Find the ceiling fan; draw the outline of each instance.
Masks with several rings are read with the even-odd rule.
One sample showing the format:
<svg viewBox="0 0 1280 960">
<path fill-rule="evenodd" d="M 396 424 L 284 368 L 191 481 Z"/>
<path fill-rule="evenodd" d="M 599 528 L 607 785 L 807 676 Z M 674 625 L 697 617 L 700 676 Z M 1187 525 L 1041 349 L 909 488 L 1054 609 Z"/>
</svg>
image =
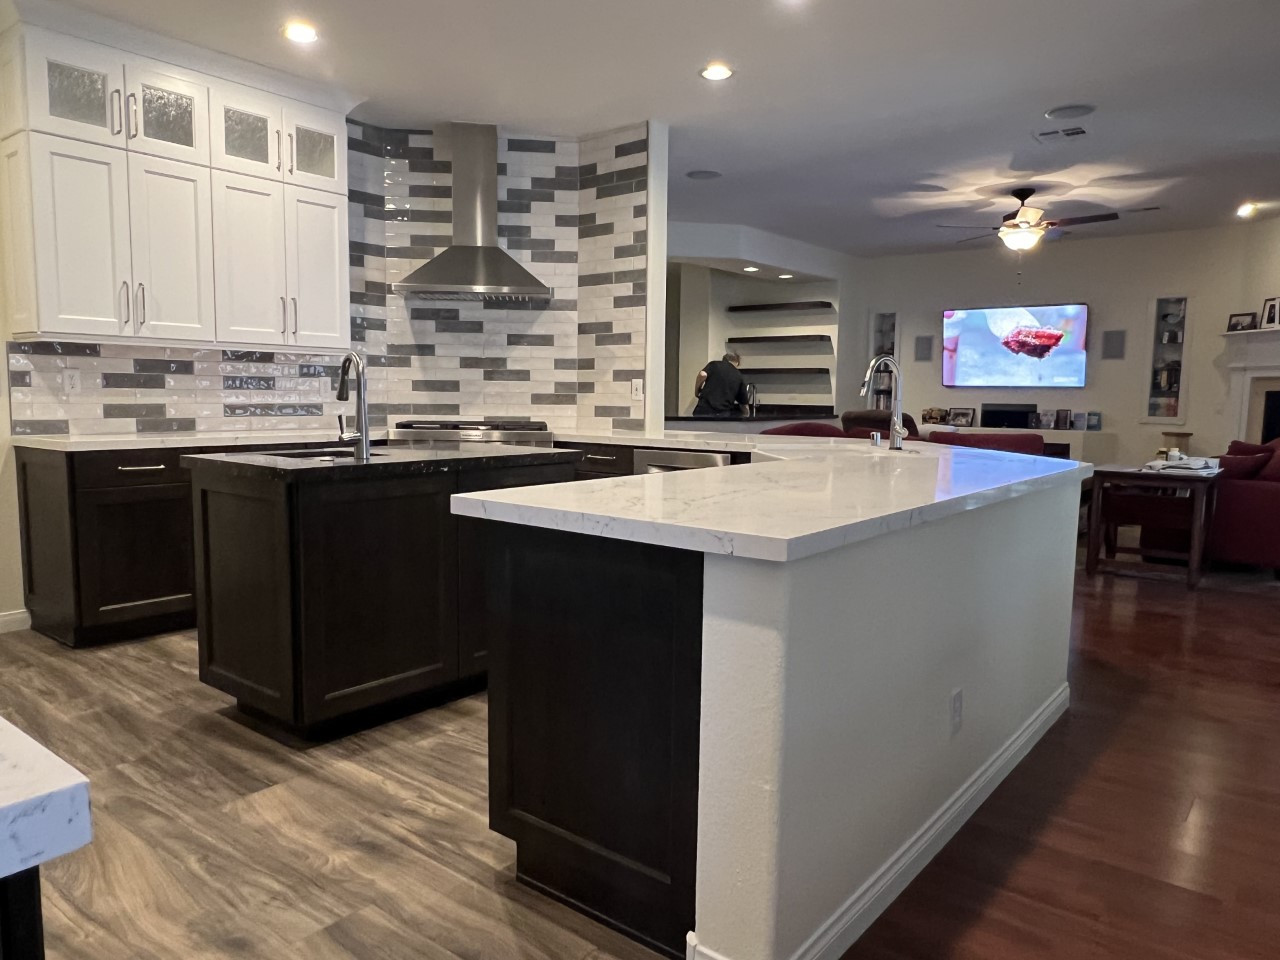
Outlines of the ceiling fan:
<svg viewBox="0 0 1280 960">
<path fill-rule="evenodd" d="M 1044 210 L 1028 206 L 1028 201 L 1037 193 L 1032 187 L 1021 187 L 1011 191 L 1011 196 L 1020 203 L 1018 209 L 1004 216 L 1000 226 L 990 228 L 990 232 L 958 241 L 964 243 L 998 236 L 1010 249 L 1021 251 L 1034 249 L 1049 231 L 1066 227 L 1118 220 L 1120 214 L 1113 212 L 1052 220 L 1044 220 Z M 965 225 L 938 224 L 940 228 L 973 230 L 982 228 Z"/>
</svg>

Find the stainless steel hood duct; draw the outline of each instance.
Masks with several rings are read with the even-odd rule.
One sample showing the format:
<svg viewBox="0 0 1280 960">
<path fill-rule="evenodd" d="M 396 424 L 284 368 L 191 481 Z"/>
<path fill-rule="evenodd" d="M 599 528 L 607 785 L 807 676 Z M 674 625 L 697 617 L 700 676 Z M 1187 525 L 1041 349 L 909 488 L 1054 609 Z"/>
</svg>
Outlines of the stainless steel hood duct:
<svg viewBox="0 0 1280 960">
<path fill-rule="evenodd" d="M 394 293 L 450 300 L 501 300 L 522 301 L 551 298 L 551 290 L 497 245 L 497 126 L 463 123 L 453 123 L 437 127 L 443 141 L 452 149 L 453 245 L 391 287 Z"/>
</svg>

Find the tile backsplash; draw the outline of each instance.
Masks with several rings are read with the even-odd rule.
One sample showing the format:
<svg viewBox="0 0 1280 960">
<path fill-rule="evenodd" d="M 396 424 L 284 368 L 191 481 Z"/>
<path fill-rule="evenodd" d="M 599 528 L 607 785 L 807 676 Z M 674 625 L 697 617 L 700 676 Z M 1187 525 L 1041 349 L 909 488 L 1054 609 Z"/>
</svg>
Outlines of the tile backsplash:
<svg viewBox="0 0 1280 960">
<path fill-rule="evenodd" d="M 647 126 L 642 124 L 577 141 L 499 131 L 499 243 L 554 291 L 550 302 L 523 304 L 435 301 L 393 294 L 388 287 L 451 244 L 452 163 L 431 131 L 390 130 L 348 122 L 351 344 L 368 363 L 371 423 L 377 427 L 407 417 L 521 418 L 545 420 L 554 429 L 639 429 L 645 403 L 631 400 L 631 380 L 644 378 L 647 241 Z M 335 416 L 351 409 L 333 398 L 339 357 L 295 347 L 251 350 L 38 340 L 10 342 L 6 352 L 14 435 L 336 428 Z"/>
</svg>

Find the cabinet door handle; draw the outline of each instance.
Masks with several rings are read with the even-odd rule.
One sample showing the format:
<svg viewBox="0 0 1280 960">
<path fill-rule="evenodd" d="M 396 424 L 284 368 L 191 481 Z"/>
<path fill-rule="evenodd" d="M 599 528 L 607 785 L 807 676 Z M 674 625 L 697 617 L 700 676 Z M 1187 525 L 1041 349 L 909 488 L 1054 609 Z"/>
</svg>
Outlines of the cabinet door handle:
<svg viewBox="0 0 1280 960">
<path fill-rule="evenodd" d="M 122 281 L 122 289 L 124 293 L 124 309 L 123 326 L 127 329 L 131 320 L 131 294 L 128 281 Z"/>
<path fill-rule="evenodd" d="M 290 158 L 288 172 L 292 175 L 295 170 L 295 140 L 294 135 L 292 132 L 288 134 L 289 146 L 289 154 Z"/>
<path fill-rule="evenodd" d="M 275 131 L 277 143 L 277 159 L 275 167 L 278 172 L 282 170 L 282 161 L 283 151 L 282 132 L 279 128 Z"/>
<path fill-rule="evenodd" d="M 137 327 L 140 332 L 146 321 L 146 305 L 145 284 L 139 282 L 135 295 L 136 297 L 140 297 L 140 304 L 137 310 Z"/>
<path fill-rule="evenodd" d="M 141 472 L 162 471 L 166 469 L 166 465 L 145 465 L 143 466 L 117 466 L 118 472 Z"/>
<path fill-rule="evenodd" d="M 282 337 L 287 337 L 288 327 L 288 312 L 287 308 L 286 297 L 282 295 L 280 298 L 282 314 Z"/>
<path fill-rule="evenodd" d="M 111 121 L 112 125 L 111 130 L 112 135 L 118 135 L 123 132 L 124 124 L 124 119 L 122 97 L 122 93 L 120 89 L 113 89 L 111 92 Z"/>
<path fill-rule="evenodd" d="M 139 130 L 137 98 L 136 94 L 131 92 L 126 99 L 128 104 L 129 122 L 129 131 L 127 135 L 128 139 L 133 139 L 138 136 Z"/>
<path fill-rule="evenodd" d="M 608 456 L 592 454 L 587 454 L 585 459 L 594 460 L 609 461 L 611 462 L 616 460 L 617 456 Z"/>
<path fill-rule="evenodd" d="M 294 321 L 293 326 L 293 333 L 296 340 L 298 334 L 299 318 L 299 314 L 298 301 L 296 297 L 292 297 L 291 301 L 293 308 Z"/>
</svg>

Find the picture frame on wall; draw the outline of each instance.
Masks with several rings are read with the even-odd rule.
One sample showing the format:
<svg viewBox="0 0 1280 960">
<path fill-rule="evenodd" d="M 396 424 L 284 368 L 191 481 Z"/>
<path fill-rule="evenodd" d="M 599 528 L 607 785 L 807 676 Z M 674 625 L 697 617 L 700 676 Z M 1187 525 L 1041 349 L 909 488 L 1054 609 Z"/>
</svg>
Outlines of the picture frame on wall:
<svg viewBox="0 0 1280 960">
<path fill-rule="evenodd" d="M 956 427 L 973 427 L 976 414 L 976 408 L 950 408 L 948 414 L 948 425 Z"/>
<path fill-rule="evenodd" d="M 1228 325 L 1228 332 L 1242 332 L 1257 329 L 1259 325 L 1259 315 L 1256 313 L 1237 313 L 1229 316 Z"/>
<path fill-rule="evenodd" d="M 1261 313 L 1261 327 L 1264 328 L 1280 326 L 1280 297 L 1272 297 L 1264 301 Z"/>
</svg>

